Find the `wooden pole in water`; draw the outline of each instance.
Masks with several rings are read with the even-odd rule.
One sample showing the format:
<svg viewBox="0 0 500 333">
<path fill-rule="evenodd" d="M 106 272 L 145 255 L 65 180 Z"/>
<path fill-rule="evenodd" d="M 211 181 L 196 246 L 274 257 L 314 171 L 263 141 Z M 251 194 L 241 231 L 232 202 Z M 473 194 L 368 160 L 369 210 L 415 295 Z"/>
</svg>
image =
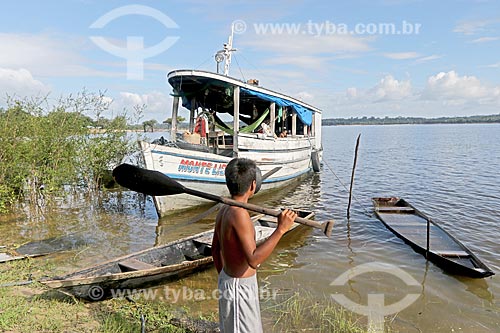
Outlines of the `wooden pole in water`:
<svg viewBox="0 0 500 333">
<path fill-rule="evenodd" d="M 426 252 L 426 256 L 425 254 L 426 259 L 428 259 L 430 247 L 430 220 L 431 219 L 427 218 L 427 233 Z"/>
<path fill-rule="evenodd" d="M 359 134 L 357 138 L 355 149 L 355 154 L 354 159 L 350 185 L 349 198 L 347 210 L 347 217 L 349 220 L 350 216 L 350 209 L 352 198 L 352 191 L 353 187 L 355 170 L 357 161 L 358 149 L 359 148 L 360 136 L 362 134 Z"/>
</svg>

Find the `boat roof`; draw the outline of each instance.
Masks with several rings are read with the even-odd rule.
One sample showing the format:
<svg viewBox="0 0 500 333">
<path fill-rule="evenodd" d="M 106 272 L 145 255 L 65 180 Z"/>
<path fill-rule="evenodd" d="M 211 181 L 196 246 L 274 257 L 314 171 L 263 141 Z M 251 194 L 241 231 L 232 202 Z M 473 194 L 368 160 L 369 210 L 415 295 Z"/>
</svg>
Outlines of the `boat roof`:
<svg viewBox="0 0 500 333">
<path fill-rule="evenodd" d="M 233 90 L 236 86 L 240 87 L 240 114 L 250 116 L 251 120 L 255 118 L 255 110 L 260 115 L 268 108 L 271 102 L 275 102 L 277 107 L 290 106 L 304 123 L 310 125 L 312 113 L 316 113 L 321 114 L 321 110 L 309 104 L 284 94 L 280 93 L 224 75 L 206 71 L 186 69 L 182 69 L 173 71 L 167 74 L 168 81 L 174 90 L 174 96 L 182 97 L 182 105 L 190 110 L 193 97 L 196 102 L 196 107 L 199 106 L 216 112 L 233 114 Z"/>
</svg>

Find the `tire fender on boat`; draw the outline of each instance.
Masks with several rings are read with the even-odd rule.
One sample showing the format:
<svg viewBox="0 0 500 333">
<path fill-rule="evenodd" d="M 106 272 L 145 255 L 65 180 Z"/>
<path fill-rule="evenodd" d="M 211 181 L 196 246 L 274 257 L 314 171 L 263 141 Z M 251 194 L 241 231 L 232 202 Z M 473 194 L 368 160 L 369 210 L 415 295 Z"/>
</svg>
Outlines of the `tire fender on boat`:
<svg viewBox="0 0 500 333">
<path fill-rule="evenodd" d="M 320 160 L 318 151 L 315 150 L 311 152 L 311 157 L 312 167 L 314 172 L 320 172 Z"/>
</svg>

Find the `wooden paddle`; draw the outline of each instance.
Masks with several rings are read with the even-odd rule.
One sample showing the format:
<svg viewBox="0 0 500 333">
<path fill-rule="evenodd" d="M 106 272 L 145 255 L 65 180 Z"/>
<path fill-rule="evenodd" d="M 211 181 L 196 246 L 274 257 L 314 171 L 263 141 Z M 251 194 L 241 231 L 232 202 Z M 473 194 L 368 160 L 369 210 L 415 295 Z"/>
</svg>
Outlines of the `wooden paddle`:
<svg viewBox="0 0 500 333">
<path fill-rule="evenodd" d="M 188 225 L 196 222 L 208 216 L 217 210 L 223 205 L 220 202 L 203 212 L 193 217 L 183 224 L 183 226 L 187 226 Z M 269 177 L 280 170 L 281 168 L 283 168 L 278 166 L 269 171 L 265 174 L 262 177 L 262 181 L 266 180 Z"/>
<path fill-rule="evenodd" d="M 245 203 L 215 195 L 188 188 L 160 172 L 142 168 L 128 164 L 122 164 L 113 169 L 113 177 L 118 184 L 134 191 L 153 196 L 159 196 L 181 194 L 188 194 L 233 206 L 241 207 L 256 212 L 277 217 L 282 212 L 279 210 L 269 209 L 253 204 Z M 330 220 L 322 223 L 306 219 L 300 217 L 296 217 L 295 222 L 319 229 L 328 237 L 330 237 L 334 221 Z"/>
</svg>

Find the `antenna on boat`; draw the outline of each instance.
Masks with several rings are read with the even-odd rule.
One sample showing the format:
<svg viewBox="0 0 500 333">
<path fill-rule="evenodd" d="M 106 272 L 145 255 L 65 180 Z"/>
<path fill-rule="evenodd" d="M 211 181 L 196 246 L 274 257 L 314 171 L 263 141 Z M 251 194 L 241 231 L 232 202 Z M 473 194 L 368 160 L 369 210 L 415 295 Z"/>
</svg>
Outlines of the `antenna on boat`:
<svg viewBox="0 0 500 333">
<path fill-rule="evenodd" d="M 219 66 L 222 61 L 225 61 L 224 68 L 224 75 L 228 76 L 229 72 L 229 67 L 231 62 L 231 58 L 232 52 L 236 51 L 237 50 L 232 47 L 233 42 L 234 30 L 234 25 L 232 25 L 231 30 L 231 34 L 228 39 L 228 43 L 224 43 L 224 46 L 222 50 L 217 51 L 216 56 L 215 54 L 215 59 L 217 63 L 217 73 L 219 73 Z"/>
</svg>

